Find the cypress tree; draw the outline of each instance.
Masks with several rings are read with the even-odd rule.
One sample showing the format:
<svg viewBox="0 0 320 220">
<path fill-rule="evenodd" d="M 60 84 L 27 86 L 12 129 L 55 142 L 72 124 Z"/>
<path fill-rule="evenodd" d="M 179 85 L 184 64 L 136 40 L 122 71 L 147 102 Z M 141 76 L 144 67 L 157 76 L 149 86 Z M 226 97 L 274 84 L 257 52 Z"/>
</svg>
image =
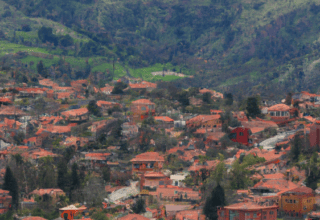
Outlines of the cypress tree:
<svg viewBox="0 0 320 220">
<path fill-rule="evenodd" d="M 66 191 L 66 188 L 68 184 L 68 172 L 67 165 L 65 161 L 61 160 L 58 165 L 58 174 L 57 183 L 58 187 L 64 191 Z"/>
<path fill-rule="evenodd" d="M 12 196 L 12 204 L 15 209 L 17 209 L 19 201 L 19 193 L 18 184 L 10 168 L 8 167 L 7 166 L 6 171 L 4 178 L 3 190 L 7 190 L 9 191 L 11 196 Z"/>
<path fill-rule="evenodd" d="M 72 166 L 72 182 L 71 189 L 74 190 L 72 189 L 77 189 L 80 185 L 80 179 L 78 173 L 78 166 L 75 162 Z"/>
<path fill-rule="evenodd" d="M 211 196 L 207 198 L 203 210 L 203 212 L 209 220 L 217 220 L 218 218 L 217 211 L 217 207 L 219 206 L 223 206 L 226 204 L 225 200 L 225 196 L 224 189 L 218 184 L 212 191 Z"/>
</svg>

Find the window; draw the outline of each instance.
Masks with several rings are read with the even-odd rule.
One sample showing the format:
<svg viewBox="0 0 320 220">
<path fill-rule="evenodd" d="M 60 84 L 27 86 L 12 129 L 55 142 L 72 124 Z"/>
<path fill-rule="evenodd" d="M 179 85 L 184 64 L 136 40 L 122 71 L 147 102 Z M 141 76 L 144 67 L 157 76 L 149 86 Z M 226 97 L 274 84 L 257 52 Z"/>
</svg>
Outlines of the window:
<svg viewBox="0 0 320 220">
<path fill-rule="evenodd" d="M 296 213 L 296 217 L 300 216 L 299 215 L 299 213 Z"/>
<path fill-rule="evenodd" d="M 276 116 L 280 116 L 280 111 L 277 111 L 276 114 Z"/>
<path fill-rule="evenodd" d="M 142 112 L 143 111 L 146 111 L 146 107 L 141 107 Z"/>
<path fill-rule="evenodd" d="M 140 165 L 138 164 L 134 164 L 134 168 L 137 169 L 139 169 Z"/>
<path fill-rule="evenodd" d="M 308 208 L 305 206 L 304 205 L 303 210 L 306 210 Z"/>
<path fill-rule="evenodd" d="M 274 214 L 274 211 L 270 211 L 269 214 L 272 215 Z"/>
<path fill-rule="evenodd" d="M 281 115 L 282 116 L 286 116 L 286 112 L 283 112 L 282 110 Z"/>
<path fill-rule="evenodd" d="M 288 199 L 285 199 L 285 202 L 288 203 Z"/>
<path fill-rule="evenodd" d="M 274 112 L 270 112 L 270 116 L 275 116 Z"/>
<path fill-rule="evenodd" d="M 220 214 L 221 217 L 224 217 L 224 211 L 221 211 Z"/>
<path fill-rule="evenodd" d="M 292 201 L 291 199 L 289 203 L 292 203 Z"/>
<path fill-rule="evenodd" d="M 266 217 L 265 215 L 263 219 L 267 219 L 267 215 Z"/>
<path fill-rule="evenodd" d="M 175 182 L 175 186 L 178 186 L 178 183 L 180 182 L 176 181 Z"/>
<path fill-rule="evenodd" d="M 255 219 L 257 217 L 257 213 L 254 213 L 253 216 Z"/>
<path fill-rule="evenodd" d="M 175 196 L 178 192 L 179 191 L 174 191 Z"/>
<path fill-rule="evenodd" d="M 240 132 L 239 134 L 240 136 L 244 136 L 243 132 Z"/>
<path fill-rule="evenodd" d="M 245 213 L 245 216 L 250 216 L 250 213 Z"/>
</svg>

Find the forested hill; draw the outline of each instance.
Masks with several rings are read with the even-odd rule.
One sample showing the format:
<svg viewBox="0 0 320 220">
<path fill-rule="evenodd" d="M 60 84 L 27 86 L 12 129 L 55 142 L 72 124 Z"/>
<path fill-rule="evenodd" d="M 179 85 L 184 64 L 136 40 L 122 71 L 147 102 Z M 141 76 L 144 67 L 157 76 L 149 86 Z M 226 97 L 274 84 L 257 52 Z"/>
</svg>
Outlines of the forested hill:
<svg viewBox="0 0 320 220">
<path fill-rule="evenodd" d="M 110 58 L 117 58 L 119 62 L 126 63 L 131 69 L 142 68 L 158 64 L 165 65 L 169 63 L 180 71 L 196 75 L 193 79 L 184 79 L 176 82 L 182 86 L 195 86 L 210 87 L 222 90 L 226 90 L 236 93 L 255 93 L 266 94 L 307 89 L 313 91 L 318 89 L 320 68 L 318 64 L 319 54 L 320 4 L 319 0 L 116 0 L 2 0 L 7 4 L 30 19 L 40 18 L 55 22 L 65 26 L 76 33 L 87 38 L 86 42 L 81 43 L 78 55 L 83 57 L 88 56 L 102 56 Z M 2 22 L 7 22 L 3 18 L 8 16 L 8 9 L 2 12 Z"/>
</svg>

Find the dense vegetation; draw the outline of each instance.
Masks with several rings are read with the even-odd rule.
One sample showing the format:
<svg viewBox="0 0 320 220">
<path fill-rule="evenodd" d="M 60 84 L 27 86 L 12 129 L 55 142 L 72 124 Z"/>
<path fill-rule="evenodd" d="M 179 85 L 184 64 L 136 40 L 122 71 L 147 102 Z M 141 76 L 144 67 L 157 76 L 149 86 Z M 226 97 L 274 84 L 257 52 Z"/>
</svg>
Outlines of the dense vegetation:
<svg viewBox="0 0 320 220">
<path fill-rule="evenodd" d="M 41 48 L 49 48 L 51 54 L 62 54 L 67 57 L 65 63 L 55 61 L 45 66 L 57 65 L 67 76 L 83 78 L 93 72 L 92 65 L 98 66 L 108 62 L 98 70 L 105 76 L 115 73 L 114 62 L 121 64 L 123 71 L 122 75 L 143 76 L 145 67 L 158 65 L 157 71 L 170 68 L 176 71 L 195 75 L 195 79 L 186 78 L 176 83 L 182 86 L 213 87 L 233 92 L 250 93 L 260 92 L 262 95 L 277 94 L 282 91 L 308 89 L 315 91 L 318 87 L 319 64 L 318 59 L 319 44 L 318 40 L 319 20 L 319 3 L 314 0 L 303 1 L 299 0 L 280 1 L 270 0 L 249 1 L 239 0 L 229 0 L 225 1 L 209 0 L 196 1 L 192 0 L 145 1 L 139 0 L 122 1 L 102 0 L 93 1 L 89 0 L 56 1 L 32 0 L 4 0 L 0 2 L 3 7 L 1 11 L 3 32 L 0 37 L 15 43 Z M 72 64 L 71 57 L 103 57 L 106 59 L 95 62 L 83 59 L 81 67 Z"/>
</svg>

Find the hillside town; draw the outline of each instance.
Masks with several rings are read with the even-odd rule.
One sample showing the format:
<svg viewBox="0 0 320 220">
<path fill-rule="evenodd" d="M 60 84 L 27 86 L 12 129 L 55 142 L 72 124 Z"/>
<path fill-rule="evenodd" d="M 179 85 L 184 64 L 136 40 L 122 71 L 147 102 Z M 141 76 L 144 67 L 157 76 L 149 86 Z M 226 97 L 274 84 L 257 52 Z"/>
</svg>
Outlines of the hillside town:
<svg viewBox="0 0 320 220">
<path fill-rule="evenodd" d="M 101 87 L 91 84 L 89 80 L 76 80 L 67 85 L 60 85 L 54 80 L 43 78 L 34 83 L 17 83 L 13 81 L 1 84 L 0 111 L 0 198 L 0 218 L 25 220 L 68 219 L 105 220 L 109 219 L 128 220 L 160 219 L 173 220 L 199 220 L 212 219 L 223 220 L 262 219 L 320 219 L 320 159 L 320 95 L 304 92 L 283 94 L 283 99 L 279 100 L 258 96 L 236 98 L 230 93 L 222 93 L 206 88 L 179 89 L 170 83 L 161 82 L 155 83 L 129 79 L 123 77 Z"/>
</svg>

